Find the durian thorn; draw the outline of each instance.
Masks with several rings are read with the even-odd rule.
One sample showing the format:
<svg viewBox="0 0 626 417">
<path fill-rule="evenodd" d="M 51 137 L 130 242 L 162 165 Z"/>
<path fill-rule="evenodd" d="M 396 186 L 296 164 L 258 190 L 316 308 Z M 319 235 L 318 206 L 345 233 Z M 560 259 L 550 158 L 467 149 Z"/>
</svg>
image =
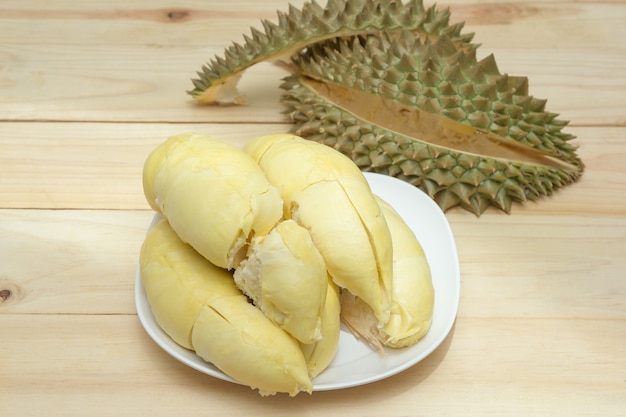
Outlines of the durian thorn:
<svg viewBox="0 0 626 417">
<path fill-rule="evenodd" d="M 319 81 L 309 77 L 301 77 L 300 81 L 304 87 L 341 109 L 361 119 L 385 129 L 416 140 L 446 149 L 476 156 L 489 157 L 505 162 L 522 162 L 527 164 L 574 172 L 578 172 L 580 168 L 509 138 L 462 123 L 437 114 L 428 112 L 373 94 L 353 89 L 333 83 Z"/>
</svg>

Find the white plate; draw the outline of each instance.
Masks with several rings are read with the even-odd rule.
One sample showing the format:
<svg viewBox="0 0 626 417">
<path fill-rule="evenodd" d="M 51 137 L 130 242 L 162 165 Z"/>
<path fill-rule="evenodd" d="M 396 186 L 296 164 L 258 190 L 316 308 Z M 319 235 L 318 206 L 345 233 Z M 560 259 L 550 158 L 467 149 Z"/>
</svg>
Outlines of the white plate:
<svg viewBox="0 0 626 417">
<path fill-rule="evenodd" d="M 430 265 L 435 292 L 435 299 L 432 326 L 424 338 L 412 347 L 401 349 L 388 349 L 384 357 L 357 339 L 346 329 L 342 328 L 337 355 L 328 368 L 313 380 L 315 391 L 334 390 L 366 384 L 392 376 L 418 363 L 436 349 L 448 335 L 455 320 L 458 308 L 460 293 L 460 272 L 457 252 L 452 232 L 445 216 L 439 207 L 424 193 L 415 187 L 401 180 L 381 174 L 364 173 L 374 193 L 392 205 L 412 229 L 422 245 Z M 138 271 L 136 277 L 136 306 L 139 319 L 147 332 L 156 343 L 173 357 L 192 368 L 211 376 L 227 381 L 237 382 L 209 363 L 203 360 L 192 351 L 182 348 L 170 339 L 155 320 L 145 294 Z"/>
</svg>

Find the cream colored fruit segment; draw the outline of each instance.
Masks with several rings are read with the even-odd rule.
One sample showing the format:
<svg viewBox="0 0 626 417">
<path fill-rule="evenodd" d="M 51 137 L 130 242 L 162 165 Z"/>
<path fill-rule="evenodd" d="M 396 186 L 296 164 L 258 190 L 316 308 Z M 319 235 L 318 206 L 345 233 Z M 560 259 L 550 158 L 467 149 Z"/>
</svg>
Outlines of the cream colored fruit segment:
<svg viewBox="0 0 626 417">
<path fill-rule="evenodd" d="M 322 337 L 319 341 L 308 344 L 301 344 L 301 348 L 305 358 L 310 376 L 313 378 L 317 376 L 330 365 L 337 351 L 339 342 L 341 325 L 340 314 L 340 305 L 339 288 L 329 277 L 327 288 L 327 294 L 321 319 L 321 333 Z"/>
<path fill-rule="evenodd" d="M 191 349 L 191 332 L 196 319 L 203 306 L 218 296 L 241 294 L 234 284 L 231 273 L 211 264 L 191 247 L 181 241 L 165 219 L 161 219 L 148 233 L 140 251 L 140 268 L 142 284 L 155 319 L 161 328 L 177 343 L 186 348 Z"/>
<path fill-rule="evenodd" d="M 385 323 L 389 318 L 392 278 L 392 262 L 391 239 L 386 222 L 363 174 L 348 157 L 324 145 L 292 135 L 283 134 L 260 137 L 248 143 L 244 149 L 258 162 L 269 181 L 280 190 L 284 203 L 285 217 L 291 217 L 309 230 L 316 246 L 324 258 L 329 272 L 338 285 L 351 291 L 367 302 L 375 313 L 380 323 Z"/>
<path fill-rule="evenodd" d="M 394 347 L 402 347 L 409 346 L 415 343 L 425 335 L 431 326 L 434 306 L 434 290 L 430 268 L 425 254 L 421 245 L 413 232 L 391 205 L 381 199 L 377 198 L 389 226 L 391 233 L 394 253 L 393 270 L 394 275 L 392 304 L 390 320 L 386 323 L 382 330 L 387 345 Z"/>
<path fill-rule="evenodd" d="M 324 256 L 330 274 L 337 284 L 358 296 L 371 306 L 378 318 L 388 316 L 387 305 L 386 283 L 381 280 L 378 268 L 377 258 L 366 229 L 362 227 L 360 219 L 349 200 L 337 182 L 322 182 L 314 184 L 294 195 L 291 201 L 292 216 L 297 222 L 311 231 L 311 235 L 319 250 Z"/>
<path fill-rule="evenodd" d="M 377 197 L 378 202 L 384 214 L 391 233 L 393 248 L 393 282 L 391 308 L 389 321 L 380 327 L 372 310 L 364 301 L 349 293 L 342 293 L 341 298 L 341 315 L 351 330 L 382 350 L 382 344 L 395 348 L 407 347 L 415 344 L 426 334 L 431 325 L 434 306 L 434 289 L 429 265 L 422 247 L 414 233 L 391 205 Z"/>
<path fill-rule="evenodd" d="M 260 310 L 253 306 L 236 286 L 232 274 L 226 270 L 213 265 L 190 246 L 181 241 L 166 219 L 161 219 L 149 232 L 142 246 L 140 259 L 141 277 L 148 301 L 159 326 L 176 342 L 186 348 L 194 350 L 199 356 L 212 363 L 232 378 L 259 390 L 264 395 L 283 392 L 294 395 L 301 391 L 310 392 L 312 388 L 307 365 L 299 343 L 267 318 Z"/>
<path fill-rule="evenodd" d="M 257 163 L 240 149 L 219 140 L 203 135 L 188 133 L 169 138 L 150 153 L 144 165 L 143 177 L 144 193 L 151 207 L 165 216 L 179 236 L 214 264 L 224 268 L 234 268 L 245 254 L 245 246 L 252 235 L 268 233 L 282 217 L 282 202 L 279 191 L 270 184 Z"/>
<path fill-rule="evenodd" d="M 236 380 L 259 390 L 260 395 L 270 395 L 280 391 L 293 396 L 300 392 L 312 392 L 312 385 L 304 357 L 298 343 L 285 332 L 276 326 L 258 309 L 249 303 L 244 295 L 223 297 L 213 300 L 209 306 L 203 307 L 192 332 L 192 342 L 197 354 Z"/>
<path fill-rule="evenodd" d="M 268 235 L 252 238 L 246 257 L 235 271 L 234 275 L 237 286 L 278 326 L 286 331 L 302 343 L 313 343 L 321 338 L 322 315 L 326 299 L 328 283 L 326 267 L 323 258 L 314 244 L 308 231 L 292 220 L 281 221 Z"/>
</svg>

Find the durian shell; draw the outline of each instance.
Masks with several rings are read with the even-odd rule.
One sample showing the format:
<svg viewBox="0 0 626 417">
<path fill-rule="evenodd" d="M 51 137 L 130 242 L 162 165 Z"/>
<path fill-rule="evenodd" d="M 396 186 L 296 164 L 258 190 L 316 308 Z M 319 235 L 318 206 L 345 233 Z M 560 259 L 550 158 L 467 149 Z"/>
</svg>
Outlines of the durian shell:
<svg viewBox="0 0 626 417">
<path fill-rule="evenodd" d="M 569 141 L 575 137 L 561 132 L 566 123 L 555 118 L 556 114 L 545 111 L 545 101 L 527 95 L 527 79 L 500 74 L 492 56 L 477 62 L 473 51 L 462 50 L 444 36 L 422 42 L 406 32 L 400 37 L 380 36 L 329 42 L 315 46 L 300 54 L 295 61 L 300 72 L 285 79 L 283 102 L 287 107 L 286 111 L 295 123 L 292 133 L 330 146 L 349 156 L 361 169 L 399 177 L 419 187 L 430 195 L 445 210 L 458 205 L 480 216 L 491 205 L 510 213 L 512 202 L 534 200 L 551 193 L 556 189 L 577 180 L 582 173 L 583 165 Z M 481 148 L 458 142 L 459 147 L 437 144 L 401 131 L 396 121 L 405 114 L 410 123 L 420 123 L 418 118 L 433 114 L 442 125 L 448 125 L 460 133 L 466 125 L 469 133 L 501 141 L 514 153 L 481 155 Z M 342 96 L 357 95 L 359 103 L 378 103 L 383 107 L 393 108 L 392 116 L 383 121 L 374 110 L 352 112 L 342 100 Z M 336 96 L 327 99 L 326 92 Z"/>
<path fill-rule="evenodd" d="M 236 87 L 244 71 L 257 63 L 265 61 L 289 63 L 291 56 L 315 43 L 338 37 L 343 38 L 384 31 L 390 33 L 408 30 L 421 38 L 445 35 L 464 48 L 473 49 L 477 46 L 470 43 L 474 35 L 462 33 L 463 23 L 451 25 L 449 21 L 449 9 L 438 10 L 434 5 L 425 9 L 422 0 L 410 0 L 406 2 L 391 0 L 329 0 L 325 7 L 321 7 L 316 1 L 305 2 L 300 9 L 290 4 L 288 13 L 277 11 L 277 23 L 262 19 L 263 30 L 252 28 L 249 36 L 244 35 L 244 44 L 236 43 L 225 49 L 223 56 L 215 56 L 196 73 L 198 77 L 192 80 L 194 88 L 187 92 L 201 103 L 226 103 L 243 104 L 245 100 Z"/>
<path fill-rule="evenodd" d="M 262 20 L 263 30 L 253 29 L 243 44 L 235 43 L 202 67 L 197 79 L 193 79 L 194 89 L 188 92 L 200 103 L 245 103 L 236 86 L 245 70 L 258 62 L 269 61 L 283 64 L 300 77 L 293 76 L 282 86 L 288 90 L 283 102 L 296 125 L 292 133 L 332 146 L 350 156 L 361 169 L 399 177 L 423 189 L 445 210 L 459 206 L 479 215 L 492 205 L 510 213 L 512 203 L 538 199 L 565 185 L 575 182 L 582 174 L 584 166 L 571 142 L 575 137 L 562 131 L 567 123 L 545 109 L 546 101 L 528 95 L 528 78 L 500 74 L 492 54 L 477 63 L 475 53 L 478 46 L 472 43 L 473 34 L 462 34 L 463 23 L 451 24 L 449 9 L 438 10 L 435 5 L 425 8 L 422 0 L 330 0 L 324 8 L 314 2 L 305 2 L 301 9 L 290 5 L 288 13 L 278 12 L 278 23 Z M 324 82 L 333 90 L 338 85 L 362 91 L 487 132 L 515 141 L 563 163 L 528 163 L 528 159 L 483 153 L 467 145 L 461 149 L 445 146 L 377 124 L 362 114 L 355 114 L 320 96 L 320 92 L 297 88 L 309 77 Z M 353 44 L 360 44 L 362 48 L 353 48 Z"/>
</svg>

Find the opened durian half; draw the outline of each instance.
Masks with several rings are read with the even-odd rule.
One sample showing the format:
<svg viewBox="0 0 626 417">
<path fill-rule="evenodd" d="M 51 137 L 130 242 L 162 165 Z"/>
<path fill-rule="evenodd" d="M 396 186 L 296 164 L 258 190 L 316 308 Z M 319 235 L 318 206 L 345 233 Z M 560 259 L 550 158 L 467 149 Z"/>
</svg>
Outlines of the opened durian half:
<svg viewBox="0 0 626 417">
<path fill-rule="evenodd" d="M 421 0 L 407 2 L 388 0 L 330 0 L 325 9 L 314 3 L 306 3 L 301 10 L 291 7 L 288 14 L 279 13 L 278 26 L 264 21 L 265 33 L 254 30 L 244 46 L 235 45 L 226 50 L 225 58 L 217 58 L 204 68 L 190 93 L 201 103 L 216 103 L 236 94 L 236 84 L 244 69 L 260 61 L 290 60 L 293 74 L 283 82 L 285 111 L 295 123 L 291 133 L 332 147 L 349 156 L 362 170 L 383 173 L 403 179 L 424 190 L 445 210 L 459 206 L 480 216 L 490 205 L 510 213 L 512 203 L 538 199 L 565 185 L 575 182 L 582 174 L 584 167 L 571 141 L 575 137 L 562 131 L 567 123 L 545 109 L 546 101 L 529 95 L 527 78 L 501 74 L 492 55 L 480 60 L 476 58 L 476 45 L 471 43 L 472 35 L 461 34 L 462 24 L 450 25 L 448 10 L 438 11 L 433 7 L 425 8 Z"/>
<path fill-rule="evenodd" d="M 399 177 L 423 189 L 445 210 L 458 205 L 477 214 L 493 205 L 509 213 L 513 201 L 534 200 L 578 179 L 584 167 L 569 141 L 574 137 L 561 131 L 566 123 L 556 118 L 556 114 L 545 111 L 545 102 L 528 95 L 527 79 L 500 74 L 492 55 L 478 62 L 474 52 L 460 49 L 446 37 L 422 42 L 407 33 L 399 37 L 380 36 L 328 42 L 301 53 L 297 58 L 299 73 L 286 79 L 284 101 L 295 124 L 293 131 L 297 135 L 329 145 L 351 157 L 361 169 Z"/>
<path fill-rule="evenodd" d="M 390 33 L 406 30 L 412 31 L 417 37 L 426 38 L 432 35 L 446 35 L 465 48 L 475 48 L 470 42 L 474 35 L 461 33 L 463 23 L 449 25 L 449 10 L 437 10 L 434 5 L 426 10 L 422 0 L 410 0 L 406 3 L 394 0 L 329 0 L 324 8 L 314 1 L 305 2 L 301 9 L 289 4 L 288 14 L 277 10 L 278 24 L 262 19 L 263 31 L 252 27 L 250 36 L 244 35 L 244 44 L 234 43 L 224 51 L 224 57 L 216 56 L 205 65 L 197 73 L 198 78 L 192 80 L 194 88 L 188 92 L 198 101 L 205 104 L 226 103 L 244 104 L 245 100 L 237 89 L 237 85 L 245 70 L 260 62 L 266 61 L 284 64 L 290 64 L 291 57 L 300 51 L 316 43 L 334 38 L 349 37 L 366 34 L 374 34 L 384 31 Z"/>
</svg>

